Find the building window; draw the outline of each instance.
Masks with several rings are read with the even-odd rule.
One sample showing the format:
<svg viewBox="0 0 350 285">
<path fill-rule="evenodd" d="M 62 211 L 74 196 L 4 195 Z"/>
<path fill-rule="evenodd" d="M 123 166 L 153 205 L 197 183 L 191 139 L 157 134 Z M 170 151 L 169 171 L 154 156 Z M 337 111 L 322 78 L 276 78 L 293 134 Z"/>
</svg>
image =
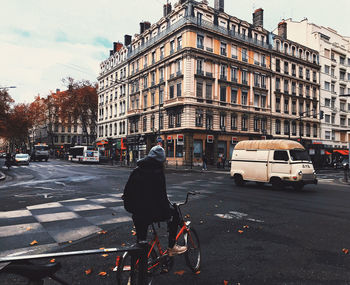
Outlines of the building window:
<svg viewBox="0 0 350 285">
<path fill-rule="evenodd" d="M 204 75 L 203 66 L 203 61 L 202 59 L 198 59 L 197 62 L 197 74 L 200 75 Z"/>
<path fill-rule="evenodd" d="M 227 46 L 226 43 L 221 42 L 220 49 L 220 54 L 224 56 L 228 55 L 227 54 L 226 49 Z"/>
<path fill-rule="evenodd" d="M 231 81 L 233 82 L 237 82 L 237 77 L 238 79 L 237 74 L 238 74 L 237 69 L 236 67 L 231 67 Z"/>
<path fill-rule="evenodd" d="M 159 114 L 159 126 L 160 130 L 164 128 L 164 118 L 163 114 Z"/>
<path fill-rule="evenodd" d="M 222 102 L 226 102 L 226 88 L 227 90 L 226 86 L 220 86 L 220 101 Z"/>
<path fill-rule="evenodd" d="M 232 88 L 231 89 L 231 103 L 236 104 L 238 103 L 237 98 L 237 90 Z"/>
<path fill-rule="evenodd" d="M 177 83 L 177 97 L 181 97 L 181 83 Z"/>
<path fill-rule="evenodd" d="M 260 128 L 259 130 L 259 124 L 260 120 L 259 117 L 254 117 L 254 130 L 255 132 L 259 132 Z"/>
<path fill-rule="evenodd" d="M 206 129 L 208 130 L 212 130 L 213 128 L 213 116 L 212 114 L 208 114 L 207 112 L 206 117 Z"/>
<path fill-rule="evenodd" d="M 242 131 L 248 131 L 248 117 L 245 115 L 243 115 L 242 118 Z"/>
<path fill-rule="evenodd" d="M 155 104 L 155 94 L 153 93 L 151 93 L 151 106 L 154 106 Z"/>
<path fill-rule="evenodd" d="M 247 85 L 248 85 L 247 76 L 247 71 L 246 70 L 242 70 L 242 84 Z"/>
<path fill-rule="evenodd" d="M 169 87 L 170 92 L 169 93 L 169 97 L 170 99 L 174 98 L 174 85 L 173 85 Z"/>
<path fill-rule="evenodd" d="M 212 98 L 212 84 L 210 83 L 206 83 L 206 99 L 211 100 Z"/>
<path fill-rule="evenodd" d="M 237 128 L 237 115 L 235 114 L 231 114 L 231 130 L 236 130 Z"/>
<path fill-rule="evenodd" d="M 276 120 L 276 127 L 275 125 L 276 129 L 276 134 L 280 134 L 281 132 L 281 124 L 280 120 Z"/>
<path fill-rule="evenodd" d="M 178 112 L 177 114 L 176 112 L 176 127 L 181 127 L 181 116 L 182 112 Z"/>
<path fill-rule="evenodd" d="M 313 137 L 317 137 L 318 135 L 318 129 L 316 124 L 314 124 L 313 127 Z"/>
<path fill-rule="evenodd" d="M 147 118 L 145 115 L 143 118 L 143 131 L 146 132 L 147 130 Z"/>
<path fill-rule="evenodd" d="M 284 102 L 284 112 L 285 114 L 289 114 L 289 99 L 285 99 Z"/>
<path fill-rule="evenodd" d="M 182 47 L 182 36 L 181 36 L 177 38 L 177 50 L 180 50 Z"/>
<path fill-rule="evenodd" d="M 266 108 L 266 102 L 267 104 L 266 98 L 267 98 L 266 94 L 262 94 L 261 97 L 261 108 Z"/>
<path fill-rule="evenodd" d="M 220 114 L 220 129 L 223 131 L 225 131 L 226 123 L 226 115 L 224 114 Z"/>
<path fill-rule="evenodd" d="M 284 133 L 285 135 L 289 135 L 290 133 L 290 125 L 289 121 L 284 121 Z"/>
<path fill-rule="evenodd" d="M 242 48 L 242 61 L 247 62 L 248 61 L 247 56 L 247 49 Z"/>
<path fill-rule="evenodd" d="M 199 109 L 197 109 L 196 112 L 196 117 L 195 121 L 196 127 L 203 127 L 203 110 Z"/>
<path fill-rule="evenodd" d="M 175 49 L 175 43 L 173 39 L 170 43 L 170 54 L 174 53 Z"/>
<path fill-rule="evenodd" d="M 168 126 L 169 128 L 173 128 L 175 124 L 175 114 L 171 113 L 168 115 Z"/>
<path fill-rule="evenodd" d="M 201 35 L 197 35 L 197 48 L 204 49 L 204 43 L 203 45 L 204 41 L 204 37 Z"/>
<path fill-rule="evenodd" d="M 148 94 L 145 94 L 144 97 L 144 108 L 147 108 L 147 106 Z"/>
<path fill-rule="evenodd" d="M 203 84 L 202 82 L 198 82 L 197 80 L 196 88 L 197 86 L 196 90 L 196 94 L 198 98 L 203 98 Z"/>
<path fill-rule="evenodd" d="M 259 105 L 260 101 L 260 95 L 258 94 L 254 94 L 254 107 L 258 108 L 259 106 L 260 108 L 260 103 Z"/>
<path fill-rule="evenodd" d="M 160 90 L 159 93 L 159 103 L 162 104 L 163 104 L 164 99 L 163 92 L 164 94 L 163 90 Z"/>
<path fill-rule="evenodd" d="M 242 91 L 242 105 L 246 106 L 247 105 L 248 93 L 247 91 Z"/>
</svg>

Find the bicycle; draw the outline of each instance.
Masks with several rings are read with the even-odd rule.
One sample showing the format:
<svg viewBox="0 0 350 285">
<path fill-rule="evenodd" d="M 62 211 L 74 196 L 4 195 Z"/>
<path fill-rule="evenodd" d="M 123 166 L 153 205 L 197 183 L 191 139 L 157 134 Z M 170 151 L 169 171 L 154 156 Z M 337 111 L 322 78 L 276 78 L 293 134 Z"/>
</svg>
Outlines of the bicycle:
<svg viewBox="0 0 350 285">
<path fill-rule="evenodd" d="M 198 234 L 194 228 L 190 226 L 191 222 L 189 221 L 185 221 L 182 215 L 180 207 L 187 204 L 189 196 L 199 194 L 198 192 L 188 192 L 186 198 L 185 202 L 176 204 L 173 205 L 178 212 L 180 217 L 179 225 L 180 229 L 177 234 L 176 239 L 177 244 L 187 247 L 187 251 L 184 253 L 187 266 L 195 273 L 199 271 L 201 258 L 200 245 Z M 148 244 L 147 265 L 148 285 L 151 285 L 153 277 L 159 274 L 171 272 L 170 271 L 174 263 L 174 258 L 168 255 L 167 250 L 163 251 L 154 223 L 150 226 L 152 226 L 153 237 Z M 123 285 L 138 284 L 137 276 L 139 259 L 138 259 L 126 252 L 121 256 L 117 257 L 116 266 L 118 284 Z"/>
</svg>

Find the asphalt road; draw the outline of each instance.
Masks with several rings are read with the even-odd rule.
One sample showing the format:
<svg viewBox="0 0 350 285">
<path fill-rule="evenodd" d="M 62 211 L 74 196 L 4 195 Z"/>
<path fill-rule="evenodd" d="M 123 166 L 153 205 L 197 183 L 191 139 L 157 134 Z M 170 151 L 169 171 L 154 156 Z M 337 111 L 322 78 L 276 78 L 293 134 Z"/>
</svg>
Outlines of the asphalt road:
<svg viewBox="0 0 350 285">
<path fill-rule="evenodd" d="M 196 190 L 202 193 L 184 208 L 184 214 L 188 214 L 200 237 L 202 253 L 201 273 L 194 275 L 186 266 L 183 257 L 177 257 L 173 271 L 157 278 L 153 284 L 224 284 L 225 280 L 230 284 L 350 284 L 350 255 L 345 254 L 342 250 L 350 248 L 349 206 L 350 194 L 350 186 L 337 184 L 332 179 L 337 173 L 326 173 L 320 184 L 306 186 L 304 190 L 299 192 L 288 188 L 275 191 L 269 186 L 260 186 L 250 183 L 243 187 L 235 187 L 226 173 L 216 173 L 210 172 L 194 173 L 175 171 L 168 171 L 167 176 L 168 191 L 172 200 L 180 201 L 188 190 Z M 30 205 L 57 202 L 70 199 L 97 197 L 113 193 L 117 195 L 121 193 L 130 170 L 104 165 L 74 165 L 59 161 L 53 161 L 34 167 L 35 162 L 28 168 L 11 169 L 12 178 L 0 184 L 0 206 L 3 212 L 18 210 Z M 71 284 L 115 284 L 115 277 L 111 269 L 115 261 L 115 256 L 109 255 L 108 257 L 91 256 L 62 260 L 64 267 L 60 274 Z M 109 227 L 106 234 L 94 234 L 70 244 L 59 244 L 63 250 L 87 249 L 105 247 L 117 247 L 134 243 L 132 224 L 128 223 L 117 223 Z M 7 278 L 0 275 L 1 284 L 12 284 Z M 166 235 L 165 225 L 159 231 L 163 239 Z M 86 269 L 93 269 L 91 274 L 85 275 Z M 107 272 L 106 276 L 98 276 L 101 271 Z"/>
</svg>

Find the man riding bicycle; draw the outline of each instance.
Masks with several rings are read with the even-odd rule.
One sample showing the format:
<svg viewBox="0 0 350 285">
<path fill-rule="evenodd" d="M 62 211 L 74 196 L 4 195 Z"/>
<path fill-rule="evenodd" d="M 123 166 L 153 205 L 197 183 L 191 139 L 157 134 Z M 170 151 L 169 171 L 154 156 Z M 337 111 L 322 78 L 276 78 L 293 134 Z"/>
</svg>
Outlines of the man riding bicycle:
<svg viewBox="0 0 350 285">
<path fill-rule="evenodd" d="M 164 171 L 165 161 L 165 150 L 160 146 L 155 146 L 150 151 L 147 157 L 138 161 L 136 169 L 131 174 L 125 187 L 123 196 L 125 208 L 131 213 L 136 230 L 137 241 L 146 240 L 147 236 L 148 226 L 154 222 L 168 221 L 168 229 L 169 233 L 168 246 L 168 252 L 169 256 L 185 253 L 188 247 L 176 245 L 176 235 L 180 219 L 177 210 L 173 207 L 168 198 L 166 190 L 166 184 Z M 134 198 L 129 197 L 134 196 Z"/>
</svg>

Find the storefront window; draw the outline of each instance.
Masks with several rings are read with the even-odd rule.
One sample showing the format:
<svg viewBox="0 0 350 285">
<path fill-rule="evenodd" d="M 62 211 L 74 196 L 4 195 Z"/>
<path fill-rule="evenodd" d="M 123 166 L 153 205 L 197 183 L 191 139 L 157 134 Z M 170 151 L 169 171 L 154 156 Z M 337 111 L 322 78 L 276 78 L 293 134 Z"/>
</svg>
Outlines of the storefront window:
<svg viewBox="0 0 350 285">
<path fill-rule="evenodd" d="M 202 140 L 195 140 L 194 143 L 193 151 L 195 159 L 196 158 L 201 158 L 202 156 L 203 147 Z"/>
<path fill-rule="evenodd" d="M 226 157 L 227 143 L 224 141 L 219 141 L 218 144 L 218 156 L 223 155 L 225 157 Z"/>
<path fill-rule="evenodd" d="M 177 141 L 176 148 L 176 157 L 183 157 L 183 146 L 182 144 L 178 144 L 178 143 Z"/>
<path fill-rule="evenodd" d="M 174 142 L 173 139 L 170 143 L 168 140 L 167 147 L 167 157 L 174 157 Z"/>
</svg>

